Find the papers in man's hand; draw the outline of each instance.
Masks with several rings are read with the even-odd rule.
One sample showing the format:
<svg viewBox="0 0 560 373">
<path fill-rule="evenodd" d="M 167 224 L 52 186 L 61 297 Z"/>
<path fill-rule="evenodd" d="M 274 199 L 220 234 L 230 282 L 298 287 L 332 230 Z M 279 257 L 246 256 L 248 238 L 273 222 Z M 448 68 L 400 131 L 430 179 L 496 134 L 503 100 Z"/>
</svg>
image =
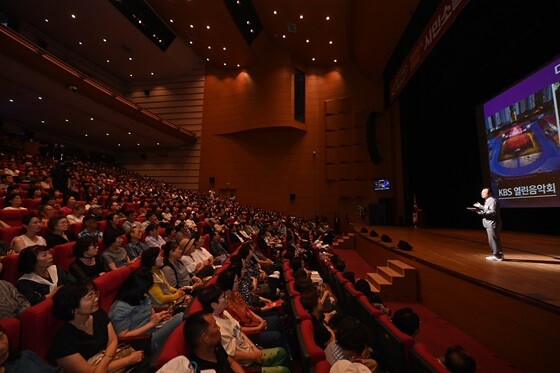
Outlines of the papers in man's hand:
<svg viewBox="0 0 560 373">
<path fill-rule="evenodd" d="M 483 210 L 477 207 L 467 207 L 467 210 L 474 211 L 472 212 L 477 212 L 481 210 Z"/>
</svg>

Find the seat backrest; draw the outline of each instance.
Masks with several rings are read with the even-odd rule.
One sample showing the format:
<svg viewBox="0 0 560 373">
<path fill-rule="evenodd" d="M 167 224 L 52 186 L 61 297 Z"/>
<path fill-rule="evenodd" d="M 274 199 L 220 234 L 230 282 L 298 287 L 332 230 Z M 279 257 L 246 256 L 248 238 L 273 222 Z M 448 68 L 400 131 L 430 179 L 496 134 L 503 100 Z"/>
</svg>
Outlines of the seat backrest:
<svg viewBox="0 0 560 373">
<path fill-rule="evenodd" d="M 30 210 L 6 210 L 2 209 L 1 211 L 0 209 L 0 220 L 4 221 L 7 224 L 11 226 L 21 226 L 22 222 L 22 217 L 30 212 L 28 211 Z"/>
<path fill-rule="evenodd" d="M 20 222 L 17 226 L 13 226 L 1 229 L 0 230 L 0 240 L 5 242 L 6 244 L 10 245 L 14 237 L 15 237 L 22 234 L 23 230 Z"/>
<path fill-rule="evenodd" d="M 202 236 L 202 237 L 204 241 L 202 246 L 207 250 L 209 251 L 210 249 L 210 241 L 211 241 L 209 233 Z"/>
<path fill-rule="evenodd" d="M 176 357 L 181 355 L 188 356 L 189 352 L 189 348 L 184 337 L 183 331 L 184 325 L 184 320 L 169 336 L 166 341 L 162 348 L 161 352 L 157 360 L 156 367 L 158 369 L 166 363 L 172 359 Z"/>
<path fill-rule="evenodd" d="M 69 242 L 64 244 L 55 246 L 50 250 L 53 256 L 53 263 L 58 267 L 68 272 L 70 266 L 76 259 L 73 254 L 73 249 L 76 242 Z"/>
<path fill-rule="evenodd" d="M 353 316 L 358 317 L 359 299 L 363 294 L 361 291 L 356 290 L 352 282 L 348 281 L 343 284 L 341 289 L 342 291 L 342 302 L 344 306 L 348 313 L 349 313 Z"/>
<path fill-rule="evenodd" d="M 93 283 L 95 287 L 99 292 L 99 307 L 108 313 L 112 304 L 114 301 L 120 287 L 132 272 L 131 266 L 125 266 L 114 271 L 110 271 L 94 279 Z"/>
<path fill-rule="evenodd" d="M 20 317 L 21 323 L 21 346 L 22 350 L 28 349 L 34 351 L 40 358 L 45 359 L 46 354 L 52 343 L 55 335 L 59 328 L 62 326 L 63 322 L 55 317 L 52 311 L 53 303 L 52 299 L 48 298 L 35 305 L 30 307 L 23 311 Z"/>
<path fill-rule="evenodd" d="M 70 224 L 68 229 L 76 234 L 79 234 L 83 229 L 83 223 L 81 222 L 77 223 Z"/>
<path fill-rule="evenodd" d="M 20 345 L 21 325 L 20 320 L 13 317 L 8 318 L 0 319 L 0 326 L 6 334 L 8 338 L 10 347 L 15 350 L 20 350 Z"/>
<path fill-rule="evenodd" d="M 19 257 L 18 253 L 13 255 L 7 255 L 1 259 L 2 267 L 2 271 L 0 274 L 0 278 L 11 283 L 15 286 L 17 281 L 23 274 L 19 271 L 18 262 L 19 264 Z"/>
<path fill-rule="evenodd" d="M 315 369 L 315 373 L 329 373 L 331 368 L 331 364 L 326 360 L 323 360 L 316 364 Z"/>
<path fill-rule="evenodd" d="M 403 372 L 409 372 L 411 364 L 410 359 L 410 352 L 415 342 L 413 338 L 402 332 L 398 329 L 386 315 L 383 315 L 378 318 L 379 322 L 378 338 L 375 340 L 379 343 L 377 344 L 389 371 L 398 373 Z"/>
<path fill-rule="evenodd" d="M 300 357 L 304 372 L 309 372 L 318 363 L 326 358 L 325 353 L 320 347 L 316 345 L 314 337 L 314 328 L 311 320 L 302 320 L 301 323 L 296 326 L 296 330 L 299 348 L 300 348 Z"/>
<path fill-rule="evenodd" d="M 449 373 L 449 370 L 436 358 L 432 354 L 427 347 L 427 346 L 421 343 L 415 343 L 411 351 L 410 355 L 412 367 L 412 371 L 416 373 Z"/>
</svg>

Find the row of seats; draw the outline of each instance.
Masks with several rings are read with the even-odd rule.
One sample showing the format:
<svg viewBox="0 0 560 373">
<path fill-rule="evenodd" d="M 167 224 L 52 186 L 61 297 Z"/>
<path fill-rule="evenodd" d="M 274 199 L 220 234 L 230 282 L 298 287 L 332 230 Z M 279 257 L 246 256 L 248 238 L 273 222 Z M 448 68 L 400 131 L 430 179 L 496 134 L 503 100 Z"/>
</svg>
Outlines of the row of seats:
<svg viewBox="0 0 560 373">
<path fill-rule="evenodd" d="M 351 315 L 358 318 L 370 331 L 372 339 L 370 343 L 378 353 L 383 363 L 390 372 L 432 372 L 443 373 L 448 371 L 433 355 L 426 346 L 408 335 L 402 332 L 394 325 L 389 317 L 372 305 L 364 294 L 356 290 L 351 282 L 342 276 L 341 272 L 336 270 L 329 260 L 319 260 L 318 265 L 320 273 L 326 274 L 325 278 L 341 307 Z"/>
</svg>

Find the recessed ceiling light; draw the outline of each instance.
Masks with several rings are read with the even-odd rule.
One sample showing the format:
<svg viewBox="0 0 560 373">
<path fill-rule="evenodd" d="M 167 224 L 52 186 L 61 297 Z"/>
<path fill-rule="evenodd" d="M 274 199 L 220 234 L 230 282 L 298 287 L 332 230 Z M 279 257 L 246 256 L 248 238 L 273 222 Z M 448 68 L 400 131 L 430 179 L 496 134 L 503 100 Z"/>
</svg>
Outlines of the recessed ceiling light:
<svg viewBox="0 0 560 373">
<path fill-rule="evenodd" d="M 240 67 L 240 64 L 237 64 L 237 67 Z"/>
<path fill-rule="evenodd" d="M 83 45 L 83 44 L 80 40 L 78 43 L 79 45 Z"/>
<path fill-rule="evenodd" d="M 330 43 L 332 46 L 333 42 L 334 41 L 329 41 L 329 45 Z"/>
<path fill-rule="evenodd" d="M 119 143 L 116 145 L 120 147 L 122 145 Z"/>
<path fill-rule="evenodd" d="M 149 73 L 152 75 L 150 76 L 154 76 L 154 73 L 153 72 Z"/>
<path fill-rule="evenodd" d="M 44 124 L 46 122 L 43 120 L 41 120 L 41 123 Z"/>
<path fill-rule="evenodd" d="M 128 135 L 131 135 L 131 132 L 128 132 Z"/>
<path fill-rule="evenodd" d="M 106 136 L 109 136 L 109 133 L 106 133 Z"/>
<path fill-rule="evenodd" d="M 102 39 L 103 42 L 107 42 L 107 39 L 105 38 Z"/>
<path fill-rule="evenodd" d="M 48 19 L 44 19 L 44 21 L 48 23 L 50 21 Z"/>
<path fill-rule="evenodd" d="M 337 59 L 334 59 L 333 62 L 336 63 L 337 63 Z"/>
<path fill-rule="evenodd" d="M 210 61 L 210 59 L 208 58 L 206 58 L 206 61 Z"/>
<path fill-rule="evenodd" d="M 194 28 L 194 25 L 190 24 L 190 27 L 191 29 Z"/>
<path fill-rule="evenodd" d="M 38 96 L 38 99 L 40 100 L 44 99 L 40 96 Z"/>
<path fill-rule="evenodd" d="M 248 19 L 246 22 L 247 25 L 250 25 L 250 21 Z"/>
<path fill-rule="evenodd" d="M 206 28 L 209 29 L 210 29 L 210 25 L 207 25 Z"/>
<path fill-rule="evenodd" d="M 130 77 L 133 77 L 133 74 L 129 74 Z"/>
<path fill-rule="evenodd" d="M 328 17 L 327 15 L 326 20 L 329 21 L 330 19 L 329 15 Z"/>
<path fill-rule="evenodd" d="M 155 144 L 158 146 L 161 144 L 158 142 Z"/>
<path fill-rule="evenodd" d="M 224 64 L 222 65 L 226 66 L 228 65 L 224 62 Z"/>
<path fill-rule="evenodd" d="M 110 60 L 108 59 L 105 61 L 108 63 L 110 63 Z"/>
<path fill-rule="evenodd" d="M 224 52 L 226 50 L 228 49 L 225 47 L 223 47 Z"/>
<path fill-rule="evenodd" d="M 90 117 L 90 121 L 93 121 L 95 119 L 92 117 Z"/>
<path fill-rule="evenodd" d="M 312 61 L 315 61 L 315 58 L 313 56 Z"/>
<path fill-rule="evenodd" d="M 138 23 L 141 24 L 142 24 L 142 20 L 138 20 Z"/>
<path fill-rule="evenodd" d="M 129 57 L 129 61 L 132 61 L 134 59 L 131 57 Z"/>
<path fill-rule="evenodd" d="M 140 146 L 140 143 L 137 143 L 138 146 Z"/>
<path fill-rule="evenodd" d="M 284 34 L 283 33 L 282 38 L 286 38 L 286 35 Z"/>
<path fill-rule="evenodd" d="M 75 14 L 71 14 L 71 18 L 76 19 L 76 15 Z"/>
<path fill-rule="evenodd" d="M 85 137 L 88 137 L 88 134 L 86 132 Z"/>
<path fill-rule="evenodd" d="M 251 31 L 249 32 L 254 33 L 254 30 L 252 29 L 249 30 Z"/>
<path fill-rule="evenodd" d="M 308 39 L 306 39 L 306 43 L 309 43 L 311 41 Z"/>
<path fill-rule="evenodd" d="M 276 9 L 275 11 L 274 9 L 273 14 L 276 15 L 277 13 Z"/>
<path fill-rule="evenodd" d="M 191 41 L 188 42 L 192 45 L 193 43 L 192 39 Z"/>
<path fill-rule="evenodd" d="M 300 15 L 299 18 L 302 19 L 305 17 L 302 15 Z"/>
<path fill-rule="evenodd" d="M 13 99 L 9 99 L 9 100 L 12 104 L 14 101 Z"/>
<path fill-rule="evenodd" d="M 173 19 L 170 19 L 170 23 L 173 23 L 174 22 Z"/>
<path fill-rule="evenodd" d="M 211 46 L 208 46 L 208 49 L 211 49 Z"/>
</svg>

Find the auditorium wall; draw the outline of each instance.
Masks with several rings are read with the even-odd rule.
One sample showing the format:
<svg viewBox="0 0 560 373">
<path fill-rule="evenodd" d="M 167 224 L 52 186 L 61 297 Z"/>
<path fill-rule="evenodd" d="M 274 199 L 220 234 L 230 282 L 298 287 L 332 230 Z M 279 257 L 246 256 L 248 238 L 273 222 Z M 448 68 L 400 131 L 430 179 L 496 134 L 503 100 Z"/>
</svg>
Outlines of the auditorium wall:
<svg viewBox="0 0 560 373">
<path fill-rule="evenodd" d="M 369 80 L 350 64 L 330 69 L 296 64 L 290 55 L 272 46 L 264 46 L 269 53 L 259 53 L 260 62 L 242 71 L 230 71 L 207 66 L 204 88 L 204 103 L 202 119 L 202 141 L 199 191 L 206 192 L 212 187 L 219 193 L 227 190 L 235 193 L 237 201 L 298 216 L 326 215 L 330 220 L 339 206 L 339 200 L 350 201 L 344 204 L 344 209 L 352 215 L 357 206 L 352 206 L 352 201 L 367 200 L 375 202 L 378 197 L 373 192 L 371 180 L 378 172 L 392 178 L 395 155 L 392 143 L 396 142 L 389 115 L 379 119 L 379 141 L 385 160 L 379 165 L 372 165 L 366 152 L 358 150 L 358 145 L 365 146 L 365 119 L 370 111 L 382 105 L 382 83 Z M 351 139 L 342 145 L 354 148 L 342 154 L 327 156 L 326 104 L 333 100 L 342 100 L 347 114 L 342 129 L 352 131 Z M 306 73 L 306 100 L 305 123 L 295 122 L 293 112 L 293 72 L 295 68 Z M 327 167 L 333 163 L 344 173 L 343 177 L 327 178 Z M 334 133 L 335 138 L 348 139 L 347 133 Z M 216 181 L 210 185 L 211 176 Z"/>
</svg>

